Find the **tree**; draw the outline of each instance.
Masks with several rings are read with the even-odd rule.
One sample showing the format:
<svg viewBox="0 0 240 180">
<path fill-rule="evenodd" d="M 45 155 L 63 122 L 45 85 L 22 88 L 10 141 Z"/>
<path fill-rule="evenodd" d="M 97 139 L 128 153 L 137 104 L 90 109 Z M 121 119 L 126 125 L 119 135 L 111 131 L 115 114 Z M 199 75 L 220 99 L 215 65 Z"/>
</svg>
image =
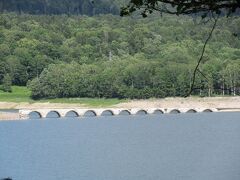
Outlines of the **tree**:
<svg viewBox="0 0 240 180">
<path fill-rule="evenodd" d="M 147 18 L 123 18 L 111 15 L 103 15 L 91 17 L 83 16 L 65 16 L 31 15 L 23 14 L 19 16 L 13 13 L 0 14 L 0 84 L 7 73 L 11 76 L 13 85 L 24 85 L 32 80 L 32 87 L 28 84 L 32 90 L 34 98 L 75 97 L 98 97 L 141 98 L 175 96 L 184 96 L 190 88 L 194 68 L 207 34 L 211 29 L 210 24 L 196 24 L 190 16 L 179 16 L 165 15 L 161 19 L 157 13 Z M 213 96 L 221 94 L 230 95 L 239 95 L 240 91 L 239 71 L 231 72 L 231 68 L 235 66 L 239 68 L 240 62 L 240 17 L 231 18 L 219 17 L 215 32 L 207 46 L 202 63 L 199 68 L 207 78 L 198 73 L 196 79 L 193 95 L 207 96 L 209 90 Z"/>
<path fill-rule="evenodd" d="M 0 62 L 0 82 L 1 84 L 4 77 L 8 70 L 8 68 L 6 62 L 3 62 L 1 59 Z"/>
<path fill-rule="evenodd" d="M 1 89 L 5 92 L 12 92 L 11 86 L 12 84 L 12 79 L 10 75 L 8 74 L 6 74 L 3 79 L 2 88 Z"/>
<path fill-rule="evenodd" d="M 121 15 L 128 15 L 134 12 L 139 9 L 143 10 L 142 11 L 141 13 L 143 17 L 146 17 L 154 11 L 158 11 L 162 13 L 174 14 L 178 15 L 183 14 L 188 14 L 201 13 L 204 18 L 208 13 L 225 14 L 229 15 L 238 11 L 239 12 L 240 5 L 240 1 L 238 0 L 207 0 L 209 1 L 203 0 L 150 0 L 130 0 L 129 4 L 125 7 L 121 7 Z"/>
<path fill-rule="evenodd" d="M 68 14 L 66 15 L 74 14 L 78 14 L 76 15 L 83 14 L 91 15 L 100 14 L 105 14 L 109 13 L 118 14 L 119 12 L 119 7 L 117 2 L 112 2 L 108 0 L 98 0 L 97 3 L 92 3 L 92 0 L 0 0 L 0 13 L 6 11 L 12 12 L 11 11 L 17 12 L 20 14 L 24 13 L 37 14 Z"/>
<path fill-rule="evenodd" d="M 220 15 L 229 15 L 240 12 L 240 0 L 208 0 L 210 1 L 202 0 L 184 0 L 178 1 L 180 0 L 130 0 L 129 4 L 125 7 L 121 7 L 121 16 L 127 15 L 131 14 L 139 9 L 142 11 L 141 14 L 144 17 L 146 17 L 154 11 L 157 11 L 161 13 L 165 13 L 177 15 L 199 14 L 204 18 L 208 16 L 214 19 L 214 23 L 204 44 L 202 50 L 200 57 L 197 62 L 197 64 L 194 69 L 193 74 L 192 82 L 190 88 L 189 93 L 187 93 L 185 97 L 190 96 L 194 89 L 196 78 L 197 73 L 199 73 L 204 76 L 205 76 L 200 70 L 199 68 L 202 61 L 203 60 L 206 47 L 207 44 L 211 38 L 214 30 L 215 29 Z"/>
<path fill-rule="evenodd" d="M 34 79 L 30 82 L 27 84 L 27 86 L 30 90 L 31 88 L 31 94 L 32 92 L 31 96 L 34 100 L 35 99 L 43 98 L 44 96 L 43 90 L 41 89 L 42 87 L 42 85 L 39 79 L 40 78 L 36 78 Z"/>
</svg>

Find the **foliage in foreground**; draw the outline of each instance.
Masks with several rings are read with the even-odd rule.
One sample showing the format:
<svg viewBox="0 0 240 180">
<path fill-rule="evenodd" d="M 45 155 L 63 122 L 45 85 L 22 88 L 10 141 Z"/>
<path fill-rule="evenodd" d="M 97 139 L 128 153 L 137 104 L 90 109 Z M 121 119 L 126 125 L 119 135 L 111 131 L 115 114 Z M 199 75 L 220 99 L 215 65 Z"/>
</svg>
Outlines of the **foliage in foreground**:
<svg viewBox="0 0 240 180">
<path fill-rule="evenodd" d="M 207 0 L 209 1 L 203 0 L 180 0 L 182 1 L 176 0 L 128 0 L 129 4 L 121 9 L 121 15 L 128 15 L 134 12 L 139 9 L 142 11 L 141 13 L 143 17 L 146 17 L 154 11 L 157 11 L 161 13 L 175 14 L 177 15 L 186 14 L 190 15 L 197 14 L 202 14 L 202 17 L 206 17 L 208 15 L 212 13 L 215 13 L 219 15 L 225 15 L 223 14 L 230 15 L 236 13 L 238 13 L 240 9 L 240 1 L 238 0 L 227 0 L 229 1 L 223 0 Z"/>
</svg>

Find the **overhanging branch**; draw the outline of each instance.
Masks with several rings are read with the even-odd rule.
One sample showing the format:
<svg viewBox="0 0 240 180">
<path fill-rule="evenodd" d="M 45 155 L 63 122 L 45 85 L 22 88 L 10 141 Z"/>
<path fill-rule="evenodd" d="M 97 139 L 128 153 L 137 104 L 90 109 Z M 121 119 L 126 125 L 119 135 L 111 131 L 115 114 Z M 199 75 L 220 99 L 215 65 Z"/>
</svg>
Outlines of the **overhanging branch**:
<svg viewBox="0 0 240 180">
<path fill-rule="evenodd" d="M 218 17 L 216 18 L 214 18 L 214 22 L 211 30 L 208 36 L 208 37 L 205 42 L 202 50 L 201 55 L 194 70 L 192 83 L 191 84 L 189 92 L 185 97 L 187 97 L 191 95 L 194 89 L 194 87 L 196 79 L 196 75 L 199 70 L 199 67 L 203 59 L 205 53 L 206 47 L 206 46 L 211 38 L 215 28 L 216 28 L 217 23 L 218 19 Z"/>
</svg>

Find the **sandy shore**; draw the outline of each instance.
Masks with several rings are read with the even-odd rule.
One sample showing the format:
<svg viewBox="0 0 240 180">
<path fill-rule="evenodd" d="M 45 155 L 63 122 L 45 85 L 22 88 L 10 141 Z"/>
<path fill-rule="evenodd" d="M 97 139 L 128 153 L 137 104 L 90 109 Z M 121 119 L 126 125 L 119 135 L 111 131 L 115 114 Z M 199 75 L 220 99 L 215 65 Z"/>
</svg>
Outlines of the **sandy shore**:
<svg viewBox="0 0 240 180">
<path fill-rule="evenodd" d="M 19 119 L 19 114 L 17 113 L 12 113 L 4 112 L 0 112 L 0 120 L 15 120 Z"/>
<path fill-rule="evenodd" d="M 134 100 L 127 103 L 122 103 L 115 106 L 118 107 L 127 108 L 140 107 L 142 108 L 147 107 L 151 107 L 156 108 L 154 107 L 169 108 L 221 108 L 219 109 L 224 108 L 222 109 L 229 108 L 240 108 L 240 96 L 236 96 L 238 97 L 217 97 L 197 98 L 193 97 L 187 98 L 168 98 L 162 99 L 142 100 Z"/>
<path fill-rule="evenodd" d="M 200 98 L 193 97 L 185 98 L 170 98 L 160 99 L 138 100 L 132 100 L 128 102 L 124 103 L 122 103 L 109 107 L 110 108 L 124 108 L 128 109 L 135 108 L 211 108 L 226 109 L 226 111 L 231 111 L 232 108 L 235 111 L 240 111 L 240 96 L 236 96 L 238 97 L 222 97 Z M 71 104 L 51 103 L 32 103 L 34 104 L 26 103 L 18 103 L 4 102 L 0 102 L 0 109 L 48 109 L 81 108 L 92 108 L 86 106 L 82 104 Z M 3 120 L 18 119 L 19 117 L 18 113 L 0 112 L 0 120 Z"/>
<path fill-rule="evenodd" d="M 221 97 L 199 98 L 195 97 L 183 98 L 169 98 L 159 99 L 137 100 L 131 100 L 128 102 L 118 104 L 110 107 L 115 108 L 149 108 L 240 108 L 240 96 L 235 96 L 237 97 Z M 57 109 L 64 108 L 92 108 L 82 104 L 73 104 L 51 103 L 24 103 L 26 102 L 20 103 L 4 102 L 0 102 L 0 109 L 45 109 L 43 108 L 49 109 L 53 108 Z"/>
</svg>

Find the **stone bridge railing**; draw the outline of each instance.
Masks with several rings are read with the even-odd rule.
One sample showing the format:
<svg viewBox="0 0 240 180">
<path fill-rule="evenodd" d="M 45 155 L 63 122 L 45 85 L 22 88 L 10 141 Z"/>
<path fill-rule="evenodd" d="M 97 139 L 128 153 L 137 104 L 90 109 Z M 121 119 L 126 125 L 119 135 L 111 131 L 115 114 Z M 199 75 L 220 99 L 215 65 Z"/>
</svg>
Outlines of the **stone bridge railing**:
<svg viewBox="0 0 240 180">
<path fill-rule="evenodd" d="M 37 114 L 40 118 L 46 118 L 51 113 L 55 113 L 59 117 L 66 117 L 68 113 L 73 113 L 77 116 L 85 116 L 89 113 L 95 116 L 113 115 L 113 116 L 118 115 L 124 115 L 122 114 L 128 115 L 149 114 L 162 114 L 169 113 L 173 114 L 180 113 L 189 113 L 210 112 L 216 112 L 219 110 L 212 108 L 191 108 L 193 109 L 187 108 L 170 108 L 166 109 L 160 108 L 144 108 L 146 109 L 138 108 L 127 109 L 121 108 L 123 109 L 109 108 L 104 108 L 106 109 L 100 108 L 102 109 L 23 109 L 19 110 L 19 113 L 20 119 L 28 119 L 31 115 L 33 113 Z"/>
</svg>

